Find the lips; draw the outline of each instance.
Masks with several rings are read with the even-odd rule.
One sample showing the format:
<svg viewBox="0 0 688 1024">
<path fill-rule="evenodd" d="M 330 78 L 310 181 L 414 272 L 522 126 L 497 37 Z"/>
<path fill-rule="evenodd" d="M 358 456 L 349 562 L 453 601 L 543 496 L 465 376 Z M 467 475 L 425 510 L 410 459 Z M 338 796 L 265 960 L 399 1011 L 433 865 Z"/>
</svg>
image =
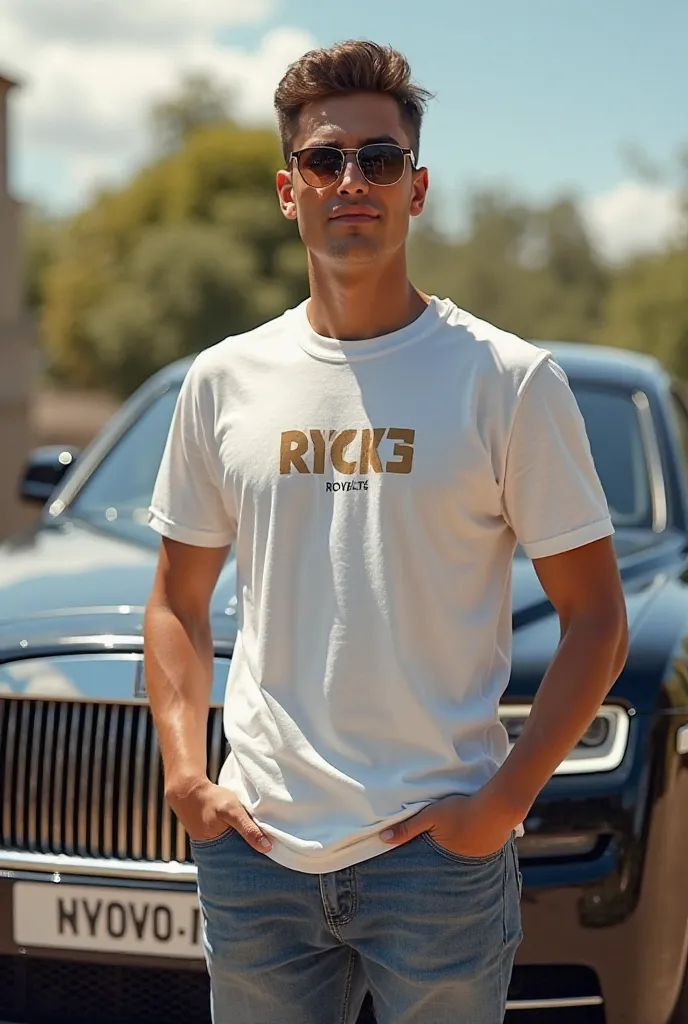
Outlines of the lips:
<svg viewBox="0 0 688 1024">
<path fill-rule="evenodd" d="M 369 208 L 361 207 L 352 207 L 350 208 L 343 208 L 334 212 L 331 216 L 331 219 L 340 220 L 347 222 L 368 221 L 378 219 L 379 215 L 377 212 Z"/>
</svg>

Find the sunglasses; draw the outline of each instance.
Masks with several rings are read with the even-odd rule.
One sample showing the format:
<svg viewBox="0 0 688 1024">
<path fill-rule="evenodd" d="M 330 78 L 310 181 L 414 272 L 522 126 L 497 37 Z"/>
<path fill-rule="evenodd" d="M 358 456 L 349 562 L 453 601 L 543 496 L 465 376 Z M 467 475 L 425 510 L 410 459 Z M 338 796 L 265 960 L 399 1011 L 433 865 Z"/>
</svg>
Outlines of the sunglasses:
<svg viewBox="0 0 688 1024">
<path fill-rule="evenodd" d="M 394 144 L 379 143 L 369 144 L 357 149 L 343 149 L 327 146 L 315 146 L 291 153 L 290 159 L 295 160 L 300 174 L 306 185 L 315 188 L 326 188 L 338 182 L 344 172 L 347 154 L 355 154 L 358 167 L 361 173 L 370 184 L 380 186 L 394 185 L 400 181 L 405 171 L 407 156 L 413 161 L 412 150 L 403 148 Z"/>
</svg>

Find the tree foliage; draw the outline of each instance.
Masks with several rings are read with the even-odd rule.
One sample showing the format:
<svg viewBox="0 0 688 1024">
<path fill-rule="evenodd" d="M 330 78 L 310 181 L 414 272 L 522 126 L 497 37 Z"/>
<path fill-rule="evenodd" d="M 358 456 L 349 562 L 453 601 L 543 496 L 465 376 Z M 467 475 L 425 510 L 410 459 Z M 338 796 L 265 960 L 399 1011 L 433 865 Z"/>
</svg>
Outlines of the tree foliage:
<svg viewBox="0 0 688 1024">
<path fill-rule="evenodd" d="M 184 76 L 177 93 L 156 103 L 150 112 L 150 123 L 154 142 L 161 153 L 169 153 L 178 150 L 193 132 L 202 128 L 233 122 L 233 106 L 231 93 L 210 76 L 201 72 L 191 72 Z"/>
<path fill-rule="evenodd" d="M 22 278 L 24 282 L 24 300 L 31 312 L 40 311 L 45 300 L 45 280 L 47 272 L 56 259 L 60 235 L 60 222 L 51 218 L 44 210 L 34 206 L 28 206 L 23 210 L 22 265 Z"/>
<path fill-rule="evenodd" d="M 177 94 L 157 104 L 150 116 L 157 157 L 122 189 L 104 192 L 65 225 L 53 225 L 36 211 L 28 218 L 25 251 L 29 302 L 41 310 L 45 353 L 52 375 L 68 384 L 105 388 L 125 396 L 158 367 L 274 317 L 307 295 L 306 258 L 295 227 L 281 216 L 275 194 L 275 172 L 282 162 L 277 136 L 270 130 L 241 127 L 233 119 L 231 97 L 211 79 L 197 75 L 184 79 Z M 688 379 L 688 233 L 667 251 L 633 259 L 618 267 L 606 266 L 593 246 L 574 196 L 563 196 L 546 205 L 531 205 L 503 191 L 481 190 L 466 198 L 465 231 L 451 238 L 442 230 L 441 211 L 427 213 L 412 233 L 409 256 L 411 278 L 425 290 L 451 297 L 475 314 L 523 336 L 545 342 L 564 339 L 624 346 L 657 354 L 669 368 Z M 659 171 L 636 153 L 633 164 L 656 181 Z M 683 171 L 688 181 L 688 158 Z"/>
<path fill-rule="evenodd" d="M 46 274 L 44 315 L 45 341 L 54 376 L 73 384 L 103 386 L 125 396 L 157 368 L 232 334 L 253 328 L 307 295 L 306 265 L 292 224 L 282 218 L 274 192 L 275 171 L 279 164 L 279 147 L 273 132 L 226 125 L 195 130 L 178 150 L 141 171 L 126 188 L 101 195 L 92 206 L 76 216 L 63 235 L 59 256 Z"/>
<path fill-rule="evenodd" d="M 609 276 L 597 259 L 575 203 L 570 199 L 563 199 L 543 208 L 531 208 L 499 193 L 479 192 L 469 199 L 468 227 L 464 238 L 457 242 L 442 238 L 433 226 L 416 233 L 411 253 L 410 267 L 414 278 L 427 290 L 439 291 L 450 296 L 477 315 L 524 336 L 546 339 L 588 339 L 600 322 Z"/>
<path fill-rule="evenodd" d="M 611 345 L 653 354 L 677 375 L 688 381 L 688 248 L 676 248 L 667 252 L 635 259 L 620 270 L 616 276 L 608 300 L 605 322 L 599 336 L 601 341 Z"/>
</svg>

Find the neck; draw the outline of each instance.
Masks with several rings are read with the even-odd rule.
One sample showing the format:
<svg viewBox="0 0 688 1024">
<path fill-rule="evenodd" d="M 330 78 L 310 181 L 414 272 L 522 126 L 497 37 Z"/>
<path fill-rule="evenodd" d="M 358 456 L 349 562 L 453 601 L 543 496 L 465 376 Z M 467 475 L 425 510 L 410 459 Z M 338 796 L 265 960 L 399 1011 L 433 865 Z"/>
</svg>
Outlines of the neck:
<svg viewBox="0 0 688 1024">
<path fill-rule="evenodd" d="M 370 265 L 333 271 L 332 264 L 324 265 L 309 253 L 310 301 L 308 307 L 308 317 L 313 330 L 319 335 L 345 341 L 365 340 L 394 332 L 403 328 L 418 318 L 428 304 L 429 297 L 418 291 L 408 280 L 405 256 L 402 250 L 401 257 L 380 266 Z"/>
</svg>

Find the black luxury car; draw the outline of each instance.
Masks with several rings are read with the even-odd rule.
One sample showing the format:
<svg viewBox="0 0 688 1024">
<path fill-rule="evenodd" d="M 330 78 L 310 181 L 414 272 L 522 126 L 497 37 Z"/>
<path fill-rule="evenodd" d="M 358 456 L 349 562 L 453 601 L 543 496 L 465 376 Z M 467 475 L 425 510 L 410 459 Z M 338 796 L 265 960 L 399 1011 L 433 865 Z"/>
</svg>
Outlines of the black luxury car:
<svg viewBox="0 0 688 1024">
<path fill-rule="evenodd" d="M 142 622 L 160 539 L 147 527 L 147 508 L 179 386 L 189 365 L 187 360 L 156 375 L 125 404 L 86 452 L 49 448 L 34 453 L 21 485 L 24 498 L 44 505 L 35 527 L 0 546 L 0 1020 L 27 1024 L 200 1024 L 208 1019 L 208 983 L 201 949 L 193 863 L 187 838 L 164 803 L 159 753 L 147 704 L 142 662 Z M 617 554 L 626 592 L 632 643 L 626 667 L 589 731 L 547 786 L 528 818 L 521 846 L 524 935 L 509 993 L 508 1024 L 525 1020 L 620 1024 L 688 1024 L 688 461 L 688 408 L 676 383 L 650 358 L 581 345 L 548 345 L 566 371 L 585 419 L 594 457 L 613 513 Z M 558 639 L 558 623 L 529 562 L 519 550 L 513 572 L 514 671 L 500 710 L 512 740 L 517 737 Z M 234 566 L 230 556 L 215 593 L 212 616 L 216 650 L 215 688 L 208 730 L 209 772 L 216 776 L 225 753 L 220 705 L 236 632 Z"/>
</svg>

